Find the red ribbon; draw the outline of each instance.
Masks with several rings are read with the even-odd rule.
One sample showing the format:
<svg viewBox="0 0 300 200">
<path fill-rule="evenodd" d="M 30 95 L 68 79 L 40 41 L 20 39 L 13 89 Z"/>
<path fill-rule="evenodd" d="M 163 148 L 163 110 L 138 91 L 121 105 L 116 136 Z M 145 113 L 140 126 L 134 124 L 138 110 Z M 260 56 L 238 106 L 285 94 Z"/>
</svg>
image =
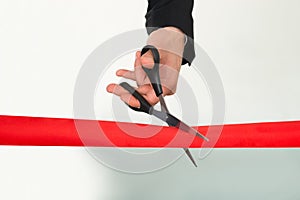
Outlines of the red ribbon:
<svg viewBox="0 0 300 200">
<path fill-rule="evenodd" d="M 131 123 L 104 121 L 81 120 L 54 118 L 31 117 L 9 116 L 0 116 L 0 145 L 18 145 L 41 146 L 78 146 L 129 147 L 186 147 L 186 142 L 184 138 L 191 139 L 193 136 L 180 132 L 176 128 L 164 127 L 154 135 L 146 137 L 144 136 L 158 129 L 161 127 L 151 125 L 147 126 L 146 132 L 141 132 L 140 136 L 127 134 L 123 129 L 129 130 L 144 126 Z M 300 147 L 300 121 L 288 121 L 286 122 L 275 122 L 259 123 L 243 124 L 225 125 L 217 142 L 214 146 L 216 148 L 285 148 Z M 201 147 L 203 140 L 196 138 L 192 138 L 192 142 L 188 147 Z M 75 122 L 84 122 L 85 134 L 79 134 Z M 194 127 L 204 134 L 208 131 L 208 126 Z M 182 140 L 178 140 L 170 144 L 176 134 L 182 134 Z M 99 125 L 102 130 L 101 135 L 92 128 L 95 124 Z"/>
</svg>

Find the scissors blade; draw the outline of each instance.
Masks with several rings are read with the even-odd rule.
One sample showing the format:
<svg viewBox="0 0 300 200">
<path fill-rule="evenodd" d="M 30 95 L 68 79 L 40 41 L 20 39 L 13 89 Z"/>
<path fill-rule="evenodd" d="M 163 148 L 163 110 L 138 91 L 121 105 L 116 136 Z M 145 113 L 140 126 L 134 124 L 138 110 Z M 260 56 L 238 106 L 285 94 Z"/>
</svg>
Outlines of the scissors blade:
<svg viewBox="0 0 300 200">
<path fill-rule="evenodd" d="M 169 111 L 165 102 L 163 95 L 161 95 L 163 94 L 159 95 L 159 99 L 161 106 L 161 110 L 164 112 L 169 113 Z"/>
<path fill-rule="evenodd" d="M 158 111 L 154 109 L 152 109 L 150 114 L 153 115 L 158 118 L 167 123 L 168 123 L 169 126 L 176 127 L 188 133 L 192 134 L 205 140 L 205 141 L 209 141 L 209 139 L 202 134 L 196 130 L 178 119 L 174 116 L 168 113 L 160 111 Z"/>
<path fill-rule="evenodd" d="M 209 139 L 193 128 L 184 123 L 185 122 L 179 121 L 177 125 L 178 128 L 184 131 L 192 134 L 205 140 L 205 141 L 209 141 Z"/>
<path fill-rule="evenodd" d="M 184 150 L 186 154 L 190 159 L 196 168 L 197 166 L 197 165 L 193 157 L 188 148 L 183 148 L 183 150 Z"/>
</svg>

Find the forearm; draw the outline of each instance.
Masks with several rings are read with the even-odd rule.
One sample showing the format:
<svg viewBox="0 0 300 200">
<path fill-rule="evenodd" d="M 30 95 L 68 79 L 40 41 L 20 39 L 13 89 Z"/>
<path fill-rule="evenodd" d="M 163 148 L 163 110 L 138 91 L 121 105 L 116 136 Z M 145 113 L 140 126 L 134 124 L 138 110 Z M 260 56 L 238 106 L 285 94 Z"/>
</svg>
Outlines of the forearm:
<svg viewBox="0 0 300 200">
<path fill-rule="evenodd" d="M 186 34 L 188 39 L 184 47 L 182 64 L 189 63 L 190 65 L 195 56 L 193 37 L 194 39 L 193 30 L 193 20 L 192 13 L 194 0 L 148 0 L 148 7 L 146 16 L 146 24 L 147 30 L 149 34 L 156 30 L 157 28 L 166 27 L 175 27 L 180 30 L 185 34 Z"/>
</svg>

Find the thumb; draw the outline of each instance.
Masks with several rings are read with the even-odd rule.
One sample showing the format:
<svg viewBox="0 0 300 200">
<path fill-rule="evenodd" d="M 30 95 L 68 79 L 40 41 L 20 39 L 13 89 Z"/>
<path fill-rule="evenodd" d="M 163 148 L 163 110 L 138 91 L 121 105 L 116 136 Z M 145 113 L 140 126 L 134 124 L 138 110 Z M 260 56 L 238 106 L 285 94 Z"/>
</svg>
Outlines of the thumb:
<svg viewBox="0 0 300 200">
<path fill-rule="evenodd" d="M 153 56 L 151 52 L 152 51 L 149 51 L 147 52 L 141 56 L 140 62 L 141 60 L 141 65 L 147 68 L 153 68 L 154 64 L 154 61 Z"/>
<path fill-rule="evenodd" d="M 147 76 L 142 67 L 143 66 L 145 65 L 142 62 L 141 56 L 141 52 L 139 51 L 136 52 L 136 57 L 134 65 L 135 69 L 135 74 L 137 85 L 139 86 L 150 83 L 150 81 L 149 81 Z"/>
<path fill-rule="evenodd" d="M 141 65 L 141 51 L 137 51 L 135 55 L 135 59 L 134 66 L 135 69 L 139 67 L 141 67 L 142 63 Z"/>
</svg>

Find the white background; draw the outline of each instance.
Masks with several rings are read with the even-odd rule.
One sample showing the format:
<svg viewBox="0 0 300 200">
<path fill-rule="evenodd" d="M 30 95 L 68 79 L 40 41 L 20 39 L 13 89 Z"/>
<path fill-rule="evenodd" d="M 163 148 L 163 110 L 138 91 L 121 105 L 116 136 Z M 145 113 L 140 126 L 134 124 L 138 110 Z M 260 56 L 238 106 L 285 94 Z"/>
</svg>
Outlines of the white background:
<svg viewBox="0 0 300 200">
<path fill-rule="evenodd" d="M 208 158 L 199 162 L 200 167 L 196 170 L 190 167 L 187 159 L 183 158 L 171 167 L 153 174 L 135 176 L 112 171 L 93 160 L 85 150 L 80 148 L 48 147 L 0 147 L 0 199 L 133 199 L 197 199 L 201 197 L 208 199 L 299 199 L 299 170 L 300 165 L 299 150 L 237 150 L 217 150 Z M 59 117 L 73 117 L 73 90 L 77 75 L 83 62 L 93 50 L 103 42 L 115 35 L 127 31 L 144 27 L 144 17 L 148 1 L 135 0 L 129 1 L 114 0 L 110 1 L 90 0 L 86 1 L 46 0 L 14 0 L 0 2 L 0 114 L 17 115 Z M 300 47 L 299 8 L 300 2 L 296 0 L 263 0 L 232 0 L 220 1 L 196 1 L 194 9 L 195 33 L 195 41 L 203 47 L 214 62 L 222 78 L 226 97 L 226 123 L 238 123 L 264 121 L 277 121 L 296 120 L 300 118 L 299 59 Z M 106 82 L 99 86 L 99 95 L 103 95 L 103 103 L 98 102 L 97 108 L 102 111 L 97 117 L 101 119 L 112 119 L 112 112 L 107 111 L 103 112 L 101 108 L 106 108 L 112 96 L 105 94 Z M 132 68 L 133 54 L 111 66 L 116 69 L 123 67 Z M 182 74 L 188 78 L 192 69 L 183 66 Z M 209 123 L 209 114 L 201 113 L 202 123 Z M 201 102 L 201 106 L 208 111 L 209 100 Z M 203 99 L 208 98 L 208 93 L 199 91 L 198 95 L 203 95 Z M 116 81 L 113 72 L 109 80 Z M 170 108 L 180 113 L 175 105 Z M 140 120 L 147 123 L 148 118 Z"/>
</svg>

